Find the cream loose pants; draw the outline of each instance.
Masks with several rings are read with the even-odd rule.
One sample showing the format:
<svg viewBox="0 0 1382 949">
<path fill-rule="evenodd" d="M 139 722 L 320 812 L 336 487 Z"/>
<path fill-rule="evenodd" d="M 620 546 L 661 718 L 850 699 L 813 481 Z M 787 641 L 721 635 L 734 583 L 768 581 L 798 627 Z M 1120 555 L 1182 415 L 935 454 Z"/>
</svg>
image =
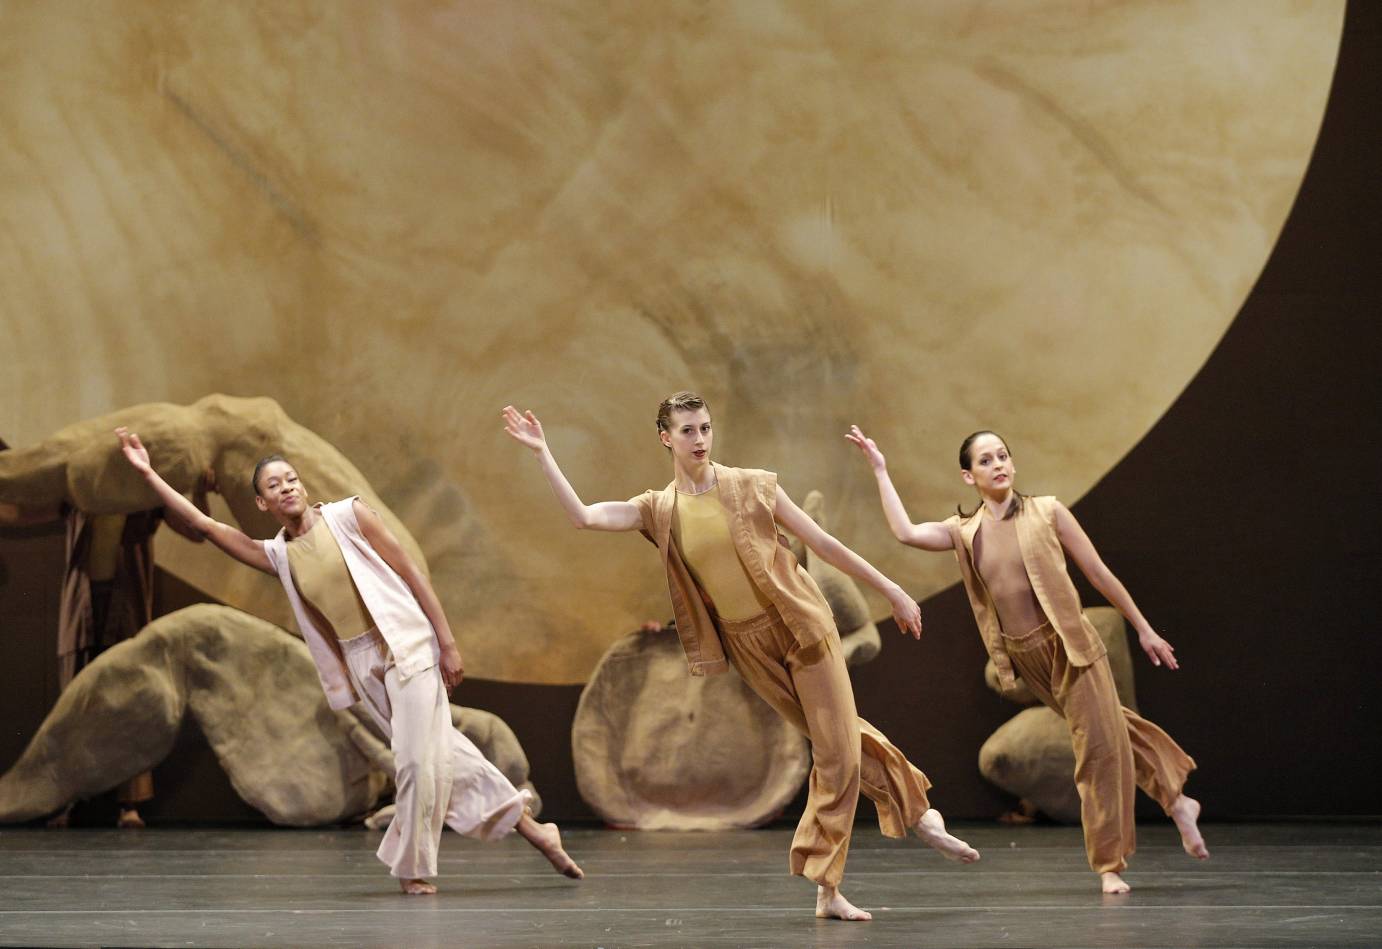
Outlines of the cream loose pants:
<svg viewBox="0 0 1382 949">
<path fill-rule="evenodd" d="M 532 795 L 518 789 L 452 724 L 449 703 L 439 668 L 434 666 L 405 679 L 400 676 L 386 643 L 376 629 L 341 643 L 346 666 L 365 707 L 388 739 L 395 757 L 396 813 L 376 854 L 396 878 L 409 879 L 436 877 L 437 855 L 444 824 L 463 835 L 484 840 L 496 840 L 513 831 Z"/>
</svg>

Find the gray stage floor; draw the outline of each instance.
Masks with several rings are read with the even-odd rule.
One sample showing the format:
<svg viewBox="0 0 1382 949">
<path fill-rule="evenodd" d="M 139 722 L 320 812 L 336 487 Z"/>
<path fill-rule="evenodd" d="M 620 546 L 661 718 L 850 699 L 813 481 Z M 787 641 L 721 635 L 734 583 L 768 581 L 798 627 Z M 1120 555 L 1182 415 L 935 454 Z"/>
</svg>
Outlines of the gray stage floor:
<svg viewBox="0 0 1382 949">
<path fill-rule="evenodd" d="M 568 831 L 568 847 L 588 872 L 583 883 L 561 879 L 517 837 L 486 846 L 449 835 L 444 841 L 439 896 L 404 898 L 371 854 L 379 835 L 361 830 L 0 830 L 0 942 L 5 945 L 394 946 L 1018 946 L 1382 946 L 1382 824 L 1209 825 L 1212 861 L 1199 865 L 1183 855 L 1170 825 L 1145 825 L 1128 879 L 1135 889 L 1129 897 L 1103 898 L 1085 864 L 1078 830 L 1043 826 L 1010 830 L 992 825 L 955 828 L 983 851 L 981 864 L 960 868 L 916 844 L 886 841 L 861 823 L 851 854 L 846 893 L 876 914 L 873 923 L 815 921 L 811 886 L 783 873 L 790 830 L 703 834 L 636 834 L 590 828 Z"/>
</svg>

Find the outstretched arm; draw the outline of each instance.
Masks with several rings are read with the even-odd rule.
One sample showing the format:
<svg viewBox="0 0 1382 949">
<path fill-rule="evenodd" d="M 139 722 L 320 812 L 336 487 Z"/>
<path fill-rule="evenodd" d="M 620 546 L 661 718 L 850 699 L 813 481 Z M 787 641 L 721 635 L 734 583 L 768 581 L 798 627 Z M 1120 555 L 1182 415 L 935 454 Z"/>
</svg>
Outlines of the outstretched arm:
<svg viewBox="0 0 1382 949">
<path fill-rule="evenodd" d="M 540 423 L 531 410 L 521 413 L 512 406 L 506 406 L 502 413 L 506 432 L 518 442 L 533 451 L 552 490 L 569 519 L 577 529 L 591 529 L 609 531 L 626 531 L 638 529 L 642 526 L 642 519 L 638 509 L 633 503 L 626 501 L 599 502 L 588 505 L 583 503 L 559 467 L 546 442 Z"/>
<path fill-rule="evenodd" d="M 172 515 L 178 517 L 187 528 L 195 534 L 210 541 L 221 550 L 239 561 L 269 574 L 276 573 L 261 545 L 236 528 L 213 519 L 167 483 L 151 466 L 147 449 L 143 446 L 137 434 L 122 427 L 115 430 L 120 439 L 124 456 L 154 491 Z"/>
<path fill-rule="evenodd" d="M 441 653 L 440 667 L 444 683 L 449 691 L 463 680 L 463 663 L 453 635 L 441 604 L 428 578 L 407 553 L 376 512 L 357 498 L 353 508 L 362 533 L 382 559 L 404 580 L 432 625 Z"/>
<path fill-rule="evenodd" d="M 910 519 L 903 503 L 887 471 L 886 460 L 874 441 L 863 433 L 856 424 L 844 437 L 857 447 L 875 474 L 886 519 L 895 537 L 904 544 L 931 551 L 953 550 L 953 539 L 945 525 L 937 522 L 913 523 Z"/>
<path fill-rule="evenodd" d="M 888 599 L 895 619 L 901 631 L 920 639 L 922 627 L 918 605 L 900 586 L 885 576 L 865 560 L 823 529 L 793 502 L 779 485 L 776 496 L 775 517 L 778 523 L 797 537 L 823 560 L 858 580 L 868 584 Z"/>
<path fill-rule="evenodd" d="M 208 468 L 201 477 L 194 488 L 191 502 L 201 513 L 209 515 L 208 494 L 214 491 L 216 482 L 214 470 Z M 170 529 L 191 542 L 200 543 L 206 539 L 192 527 L 184 522 L 175 512 L 165 509 L 164 521 Z"/>
<path fill-rule="evenodd" d="M 1057 503 L 1054 522 L 1062 545 L 1089 581 L 1136 629 L 1141 647 L 1156 667 L 1165 664 L 1171 671 L 1179 668 L 1172 645 L 1157 634 L 1138 608 L 1126 588 L 1104 563 L 1088 536 L 1070 511 L 1062 504 Z"/>
</svg>

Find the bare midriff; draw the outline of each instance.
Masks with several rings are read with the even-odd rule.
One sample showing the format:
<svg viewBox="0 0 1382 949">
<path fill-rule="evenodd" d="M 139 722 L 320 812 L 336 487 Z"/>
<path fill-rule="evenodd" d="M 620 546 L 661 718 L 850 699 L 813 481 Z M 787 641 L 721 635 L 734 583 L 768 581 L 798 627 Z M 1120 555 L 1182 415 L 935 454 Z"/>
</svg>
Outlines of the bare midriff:
<svg viewBox="0 0 1382 949">
<path fill-rule="evenodd" d="M 1033 589 L 1024 564 L 1016 530 L 1016 519 L 997 520 L 984 511 L 984 520 L 974 540 L 975 564 L 997 612 L 1002 632 L 1009 637 L 1020 637 L 1047 622 L 1047 617 Z"/>
</svg>

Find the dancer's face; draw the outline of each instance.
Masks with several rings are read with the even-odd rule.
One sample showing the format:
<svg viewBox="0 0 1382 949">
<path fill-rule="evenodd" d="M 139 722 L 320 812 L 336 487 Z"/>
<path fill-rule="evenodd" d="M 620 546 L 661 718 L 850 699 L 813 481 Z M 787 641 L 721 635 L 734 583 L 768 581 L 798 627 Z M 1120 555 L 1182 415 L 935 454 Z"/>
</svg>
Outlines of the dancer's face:
<svg viewBox="0 0 1382 949">
<path fill-rule="evenodd" d="M 669 417 L 670 429 L 660 432 L 662 443 L 671 449 L 674 462 L 685 468 L 694 468 L 709 461 L 713 437 L 710 414 L 704 407 L 693 411 L 673 411 Z"/>
<path fill-rule="evenodd" d="M 279 519 L 299 517 L 307 508 L 307 493 L 295 469 L 287 461 L 274 461 L 267 464 L 261 469 L 256 490 L 256 506 Z"/>
<path fill-rule="evenodd" d="M 982 494 L 1000 497 L 1011 490 L 1016 469 L 1006 446 L 998 436 L 986 433 L 975 440 L 971 447 L 971 467 L 961 473 L 965 482 L 977 488 Z"/>
</svg>

